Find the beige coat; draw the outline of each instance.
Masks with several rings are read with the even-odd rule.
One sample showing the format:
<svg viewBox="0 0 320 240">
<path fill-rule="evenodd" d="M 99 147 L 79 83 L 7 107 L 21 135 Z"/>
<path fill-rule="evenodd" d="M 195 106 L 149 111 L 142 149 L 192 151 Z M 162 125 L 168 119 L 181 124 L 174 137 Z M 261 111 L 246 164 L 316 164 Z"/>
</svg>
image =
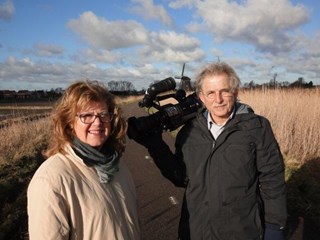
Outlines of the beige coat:
<svg viewBox="0 0 320 240">
<path fill-rule="evenodd" d="M 87 167 L 79 157 L 74 152 L 70 146 L 67 146 L 67 155 L 57 154 L 47 159 L 38 169 L 32 179 L 28 188 L 28 202 L 29 232 L 30 240 L 39 239 L 39 240 L 50 239 L 54 240 L 63 239 L 83 239 L 92 240 L 96 239 L 125 240 L 133 240 L 140 239 L 140 231 L 138 219 L 135 187 L 131 175 L 123 161 L 120 160 L 119 166 L 120 170 L 116 173 L 112 182 L 104 184 L 99 182 L 99 178 L 94 168 Z"/>
</svg>

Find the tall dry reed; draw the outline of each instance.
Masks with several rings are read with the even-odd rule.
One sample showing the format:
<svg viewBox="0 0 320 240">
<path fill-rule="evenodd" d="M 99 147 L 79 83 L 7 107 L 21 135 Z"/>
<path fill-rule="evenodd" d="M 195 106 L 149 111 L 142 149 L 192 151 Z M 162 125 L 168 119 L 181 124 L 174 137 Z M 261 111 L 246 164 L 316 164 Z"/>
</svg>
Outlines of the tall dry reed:
<svg viewBox="0 0 320 240">
<path fill-rule="evenodd" d="M 128 104 L 133 102 L 137 102 L 142 99 L 143 96 L 124 96 L 120 97 L 118 96 L 114 99 L 116 99 L 116 103 L 120 105 L 123 105 Z"/>
<path fill-rule="evenodd" d="M 298 164 L 302 164 L 308 160 L 320 157 L 320 150 L 319 146 L 320 142 L 320 89 L 278 89 L 242 90 L 239 94 L 239 100 L 250 105 L 256 113 L 267 117 L 270 121 L 274 132 L 280 146 L 281 150 L 288 160 L 296 161 Z"/>
<path fill-rule="evenodd" d="M 0 164 L 9 164 L 22 159 L 30 157 L 34 157 L 38 152 L 39 148 L 48 142 L 47 141 L 50 132 L 51 122 L 49 117 L 31 121 L 24 121 L 13 123 L 12 125 L 0 129 L 0 153 Z"/>
</svg>

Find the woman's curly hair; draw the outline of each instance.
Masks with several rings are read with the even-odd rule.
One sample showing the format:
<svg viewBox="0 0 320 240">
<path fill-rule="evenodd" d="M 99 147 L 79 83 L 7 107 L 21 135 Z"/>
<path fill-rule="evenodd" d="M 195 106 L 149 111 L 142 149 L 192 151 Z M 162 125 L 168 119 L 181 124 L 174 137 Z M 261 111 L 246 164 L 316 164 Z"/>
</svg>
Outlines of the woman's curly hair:
<svg viewBox="0 0 320 240">
<path fill-rule="evenodd" d="M 108 108 L 108 111 L 114 113 L 114 117 L 111 123 L 111 130 L 110 135 L 106 143 L 110 146 L 112 146 L 121 154 L 125 148 L 125 137 L 127 128 L 127 124 L 125 120 L 122 116 L 121 108 L 116 104 L 114 95 L 108 91 L 105 85 L 96 81 L 85 80 L 87 81 L 79 81 L 74 83 L 67 88 L 64 93 L 55 106 L 52 112 L 53 118 L 53 133 L 49 141 L 49 145 L 44 155 L 48 157 L 59 152 L 64 153 L 65 144 L 71 144 L 74 133 L 72 127 L 75 118 L 78 112 L 79 111 L 88 105 L 93 102 L 100 103 L 105 103 Z"/>
</svg>

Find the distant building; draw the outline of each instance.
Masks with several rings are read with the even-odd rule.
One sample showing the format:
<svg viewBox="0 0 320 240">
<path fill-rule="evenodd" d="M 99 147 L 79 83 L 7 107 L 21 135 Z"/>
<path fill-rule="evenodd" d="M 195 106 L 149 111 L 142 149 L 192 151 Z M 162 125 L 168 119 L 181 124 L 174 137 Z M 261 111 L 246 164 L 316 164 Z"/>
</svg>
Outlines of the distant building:
<svg viewBox="0 0 320 240">
<path fill-rule="evenodd" d="M 32 97 L 32 92 L 28 90 L 19 90 L 17 93 L 17 99 L 31 99 Z"/>
<path fill-rule="evenodd" d="M 47 92 L 43 90 L 37 90 L 33 92 L 32 93 L 34 97 L 34 98 L 39 99 L 47 98 L 48 96 Z"/>
<path fill-rule="evenodd" d="M 16 91 L 12 90 L 0 90 L 0 99 L 15 99 L 16 97 L 16 93 L 17 95 Z"/>
</svg>

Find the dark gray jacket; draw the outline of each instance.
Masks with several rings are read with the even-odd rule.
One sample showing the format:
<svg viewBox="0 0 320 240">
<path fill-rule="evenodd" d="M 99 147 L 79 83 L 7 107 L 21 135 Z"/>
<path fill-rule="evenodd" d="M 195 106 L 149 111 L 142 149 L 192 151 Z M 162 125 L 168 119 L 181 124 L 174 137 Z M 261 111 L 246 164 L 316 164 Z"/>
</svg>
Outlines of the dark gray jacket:
<svg viewBox="0 0 320 240">
<path fill-rule="evenodd" d="M 235 115 L 226 125 L 223 131 L 215 141 L 207 127 L 207 120 L 202 111 L 196 118 L 185 125 L 178 133 L 175 146 L 177 151 L 173 154 L 165 143 L 161 140 L 156 140 L 147 146 L 152 157 L 164 176 L 170 180 L 177 186 L 186 187 L 185 196 L 182 209 L 179 231 L 180 239 L 186 239 L 207 240 L 211 239 L 224 240 L 241 239 L 246 240 L 263 238 L 264 224 L 269 223 L 280 226 L 284 226 L 286 221 L 286 198 L 283 159 L 269 122 L 266 118 L 256 115 L 245 105 L 237 103 Z"/>
</svg>

